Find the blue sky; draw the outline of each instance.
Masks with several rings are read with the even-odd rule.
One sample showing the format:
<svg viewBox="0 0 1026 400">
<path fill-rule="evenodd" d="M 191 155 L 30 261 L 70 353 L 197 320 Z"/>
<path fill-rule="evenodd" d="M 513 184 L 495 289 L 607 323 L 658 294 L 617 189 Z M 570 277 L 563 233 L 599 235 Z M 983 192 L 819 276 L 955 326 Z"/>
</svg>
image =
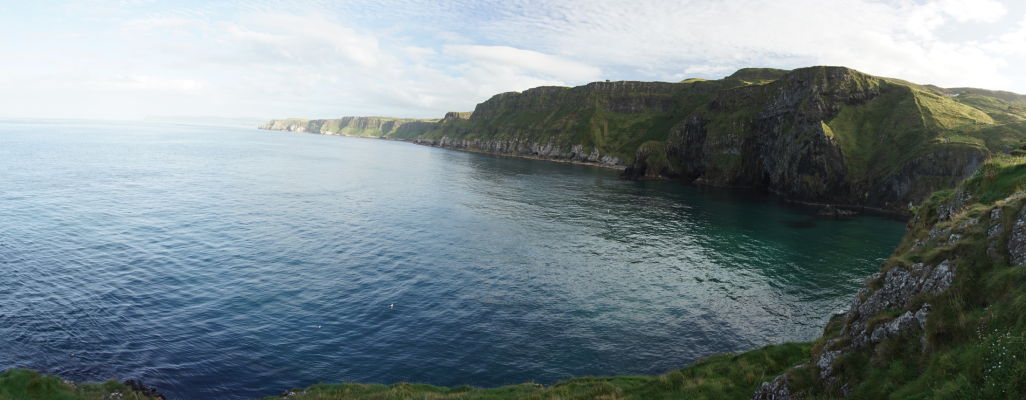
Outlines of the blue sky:
<svg viewBox="0 0 1026 400">
<path fill-rule="evenodd" d="M 565 1 L 561 0 L 449 1 L 406 0 L 348 1 L 3 1 L 0 6 L 0 117 L 127 119 L 167 116 L 212 116 L 257 118 L 374 115 L 437 117 L 450 110 L 465 111 L 496 93 L 546 85 L 577 85 L 601 79 L 675 81 L 691 77 L 719 78 L 745 66 L 792 68 L 813 65 L 846 65 L 868 73 L 945 86 L 970 86 L 1026 92 L 1026 2 L 989 0 L 839 0 Z"/>
</svg>

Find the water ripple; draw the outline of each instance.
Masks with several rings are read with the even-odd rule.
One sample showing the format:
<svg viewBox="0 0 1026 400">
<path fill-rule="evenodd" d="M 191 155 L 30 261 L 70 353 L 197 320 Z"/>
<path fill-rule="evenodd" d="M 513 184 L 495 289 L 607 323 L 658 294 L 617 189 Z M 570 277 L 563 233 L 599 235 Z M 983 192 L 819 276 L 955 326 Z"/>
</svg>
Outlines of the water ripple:
<svg viewBox="0 0 1026 400">
<path fill-rule="evenodd" d="M 158 125 L 0 122 L 0 350 L 0 368 L 31 367 L 78 379 L 137 378 L 181 400 L 254 398 L 322 381 L 415 382 L 492 386 L 533 381 L 545 383 L 580 375 L 661 373 L 709 354 L 816 336 L 828 313 L 843 307 L 863 277 L 874 270 L 902 234 L 902 224 L 870 217 L 847 221 L 820 219 L 753 194 L 708 192 L 671 183 L 620 181 L 614 171 L 461 153 L 394 142 L 233 129 Z"/>
</svg>

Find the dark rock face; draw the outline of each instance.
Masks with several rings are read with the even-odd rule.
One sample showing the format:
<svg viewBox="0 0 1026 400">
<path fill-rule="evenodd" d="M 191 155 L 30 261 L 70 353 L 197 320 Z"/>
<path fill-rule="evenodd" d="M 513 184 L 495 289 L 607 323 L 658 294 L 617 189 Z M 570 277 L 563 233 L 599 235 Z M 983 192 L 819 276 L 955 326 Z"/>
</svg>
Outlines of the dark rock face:
<svg viewBox="0 0 1026 400">
<path fill-rule="evenodd" d="M 148 386 L 137 380 L 130 380 L 132 379 L 124 381 L 124 384 L 137 393 L 145 396 L 160 400 L 167 398 L 155 389 L 155 388 Z"/>
<path fill-rule="evenodd" d="M 793 399 L 787 382 L 788 378 L 787 375 L 782 375 L 769 382 L 764 382 L 756 392 L 752 399 L 753 400 L 789 400 Z"/>
<path fill-rule="evenodd" d="M 908 203 L 917 204 L 935 191 L 955 186 L 960 182 L 973 174 L 987 159 L 988 153 L 982 149 L 959 146 L 947 146 L 914 158 L 905 163 L 896 171 L 878 182 L 869 190 L 866 204 L 882 208 L 898 208 Z"/>
<path fill-rule="evenodd" d="M 891 96 L 913 96 L 910 88 L 888 84 L 883 80 L 840 67 L 818 67 L 791 71 L 770 84 L 739 87 L 720 91 L 708 105 L 696 111 L 671 128 L 666 143 L 666 155 L 680 163 L 677 174 L 668 178 L 716 186 L 755 188 L 801 201 L 877 208 L 906 213 L 911 204 L 917 204 L 934 191 L 954 186 L 974 172 L 987 159 L 988 151 L 976 147 L 952 145 L 917 148 L 916 153 L 896 164 L 884 176 L 864 177 L 853 171 L 838 139 L 826 122 L 835 118 L 844 108 L 859 107 L 882 97 L 882 87 L 887 87 Z M 640 171 L 652 154 L 639 151 L 634 158 L 635 170 Z M 652 171 L 646 171 L 633 177 L 651 178 Z"/>
<path fill-rule="evenodd" d="M 1026 205 L 1020 212 L 1013 226 L 1008 242 L 1009 264 L 1018 266 L 1026 264 Z"/>
<path fill-rule="evenodd" d="M 877 88 L 850 89 L 855 75 L 846 68 L 828 68 L 820 75 L 821 70 L 795 71 L 773 85 L 738 88 L 720 93 L 705 112 L 698 112 L 671 130 L 666 151 L 682 162 L 683 177 L 700 183 L 721 186 L 742 186 L 758 188 L 800 200 L 842 202 L 850 198 L 844 159 L 836 142 L 824 128 L 823 121 L 835 115 L 843 104 L 860 104 L 880 94 Z M 749 118 L 730 118 L 723 121 L 722 116 L 748 113 L 759 110 Z M 709 126 L 716 122 L 721 124 L 714 129 Z"/>
</svg>

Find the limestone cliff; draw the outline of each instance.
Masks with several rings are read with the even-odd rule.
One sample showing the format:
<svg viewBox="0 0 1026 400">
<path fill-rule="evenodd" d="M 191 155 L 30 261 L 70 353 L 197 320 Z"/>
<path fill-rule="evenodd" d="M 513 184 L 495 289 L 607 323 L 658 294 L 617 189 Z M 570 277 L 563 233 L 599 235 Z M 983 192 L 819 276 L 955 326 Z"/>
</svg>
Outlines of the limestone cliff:
<svg viewBox="0 0 1026 400">
<path fill-rule="evenodd" d="M 297 119 L 286 119 L 272 120 L 260 126 L 260 129 L 349 136 L 396 138 L 408 138 L 415 137 L 433 128 L 437 120 L 400 118 L 380 117 L 345 117 L 337 119 L 317 119 L 313 120 Z"/>
</svg>

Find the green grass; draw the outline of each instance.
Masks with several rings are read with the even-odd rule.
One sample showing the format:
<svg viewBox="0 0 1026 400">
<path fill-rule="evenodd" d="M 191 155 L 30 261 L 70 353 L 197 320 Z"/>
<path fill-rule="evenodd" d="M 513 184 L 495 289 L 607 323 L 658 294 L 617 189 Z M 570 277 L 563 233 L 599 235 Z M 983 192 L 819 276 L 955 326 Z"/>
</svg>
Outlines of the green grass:
<svg viewBox="0 0 1026 400">
<path fill-rule="evenodd" d="M 989 204 L 1015 193 L 1026 190 L 1026 156 L 997 155 L 989 162 L 980 168 L 975 175 L 967 180 L 964 184 L 965 188 L 975 194 L 980 202 L 984 204 Z"/>
<path fill-rule="evenodd" d="M 657 376 L 584 377 L 571 379 L 548 386 L 525 384 L 484 389 L 465 386 L 451 388 L 405 383 L 385 385 L 346 383 L 317 385 L 297 391 L 290 399 L 302 400 L 380 399 L 607 399 L 748 399 L 759 385 L 808 357 L 810 344 L 788 343 L 766 347 L 735 355 L 728 354 L 712 356 L 685 368 Z"/>
<path fill-rule="evenodd" d="M 34 371 L 21 369 L 11 369 L 0 374 L 0 400 L 100 400 L 114 398 L 129 400 L 147 400 L 152 399 L 132 391 L 127 385 L 114 381 L 102 383 L 68 383 L 54 376 L 44 375 Z M 116 392 L 121 397 L 112 397 Z"/>
<path fill-rule="evenodd" d="M 656 376 L 579 377 L 546 386 L 531 383 L 493 388 L 476 388 L 468 386 L 442 387 L 422 384 L 404 383 L 389 385 L 353 383 L 321 384 L 302 389 L 293 390 L 296 394 L 287 398 L 296 400 L 387 399 L 641 399 L 748 399 L 762 382 L 769 380 L 808 357 L 811 345 L 806 343 L 784 343 L 737 354 L 723 354 L 711 356 L 682 369 Z M 133 392 L 124 385 L 114 381 L 98 384 L 79 384 L 67 383 L 56 377 L 44 375 L 29 370 L 15 369 L 0 374 L 0 400 L 94 400 L 107 399 L 113 393 L 122 393 L 121 399 L 132 400 L 150 399 Z M 268 396 L 267 400 L 281 398 Z"/>
</svg>

